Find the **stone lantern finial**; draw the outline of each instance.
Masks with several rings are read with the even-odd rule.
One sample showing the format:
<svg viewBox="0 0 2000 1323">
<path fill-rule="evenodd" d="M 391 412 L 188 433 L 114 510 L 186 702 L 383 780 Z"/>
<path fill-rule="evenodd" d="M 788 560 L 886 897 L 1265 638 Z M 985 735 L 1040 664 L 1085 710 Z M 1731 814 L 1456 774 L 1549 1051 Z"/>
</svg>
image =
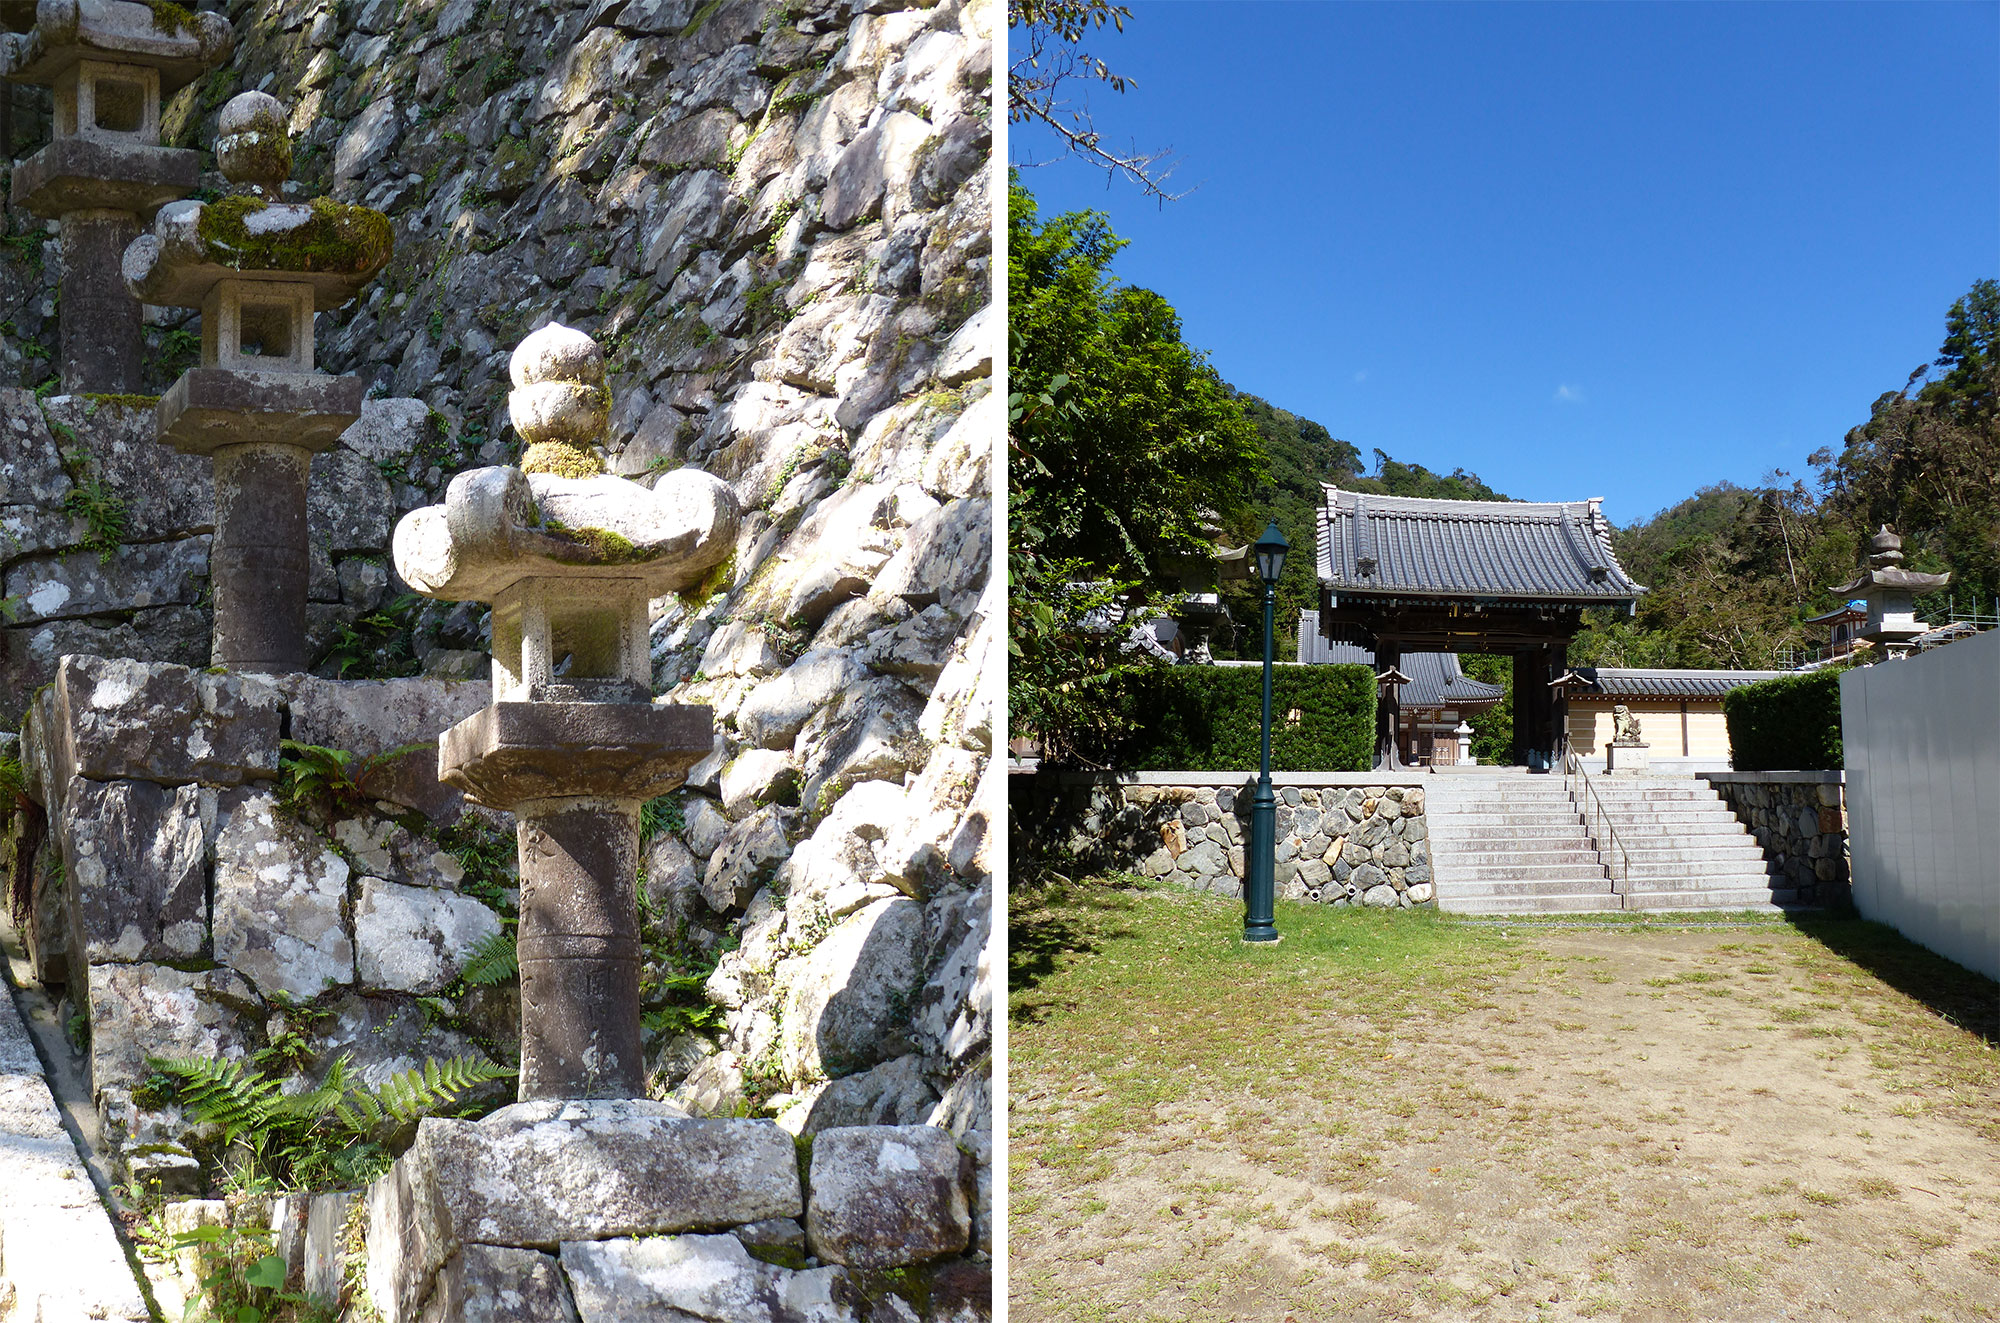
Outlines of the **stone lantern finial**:
<svg viewBox="0 0 2000 1323">
<path fill-rule="evenodd" d="M 262 92 L 246 92 L 227 102 L 220 116 L 215 151 L 218 168 L 229 181 L 247 194 L 268 201 L 276 201 L 292 169 L 293 157 L 284 105 L 275 98 Z"/>
<path fill-rule="evenodd" d="M 450 482 L 444 504 L 410 512 L 397 526 L 393 546 L 397 571 L 419 594 L 492 604 L 493 703 L 441 735 L 439 779 L 518 817 L 522 887 L 518 941 L 522 989 L 521 1098 L 642 1097 L 636 892 L 639 805 L 675 787 L 713 745 L 709 709 L 652 703 L 647 607 L 652 597 L 696 584 L 733 549 L 739 512 L 727 483 L 694 469 L 670 472 L 653 489 L 603 472 L 597 452 L 609 411 L 602 352 L 586 334 L 552 323 L 526 338 L 511 358 L 510 416 L 528 446 L 523 465 L 462 472 Z"/>
<path fill-rule="evenodd" d="M 1904 559 L 1901 549 L 1902 541 L 1884 522 L 1870 541 L 1870 565 L 1878 570 L 1900 564 Z"/>
<path fill-rule="evenodd" d="M 510 375 L 515 388 L 509 396 L 510 419 L 526 444 L 521 470 L 582 479 L 605 471 L 595 448 L 608 426 L 610 400 L 602 352 L 592 337 L 553 321 L 524 338 L 510 359 Z"/>
<path fill-rule="evenodd" d="M 359 416 L 366 386 L 359 377 L 326 375 L 315 367 L 314 314 L 349 302 L 386 264 L 393 251 L 394 229 L 382 213 L 321 198 L 300 204 L 275 201 L 290 167 L 284 105 L 266 94 L 249 91 L 232 99 L 221 112 L 217 157 L 239 193 L 213 202 L 175 202 L 161 208 L 151 230 L 130 242 L 121 263 L 127 289 L 143 303 L 201 310 L 202 360 L 174 383 L 155 408 L 159 440 L 180 452 L 213 456 L 216 486 L 216 529 L 211 551 L 215 662 L 239 669 L 282 672 L 304 669 L 307 576 L 306 487 L 311 455 L 328 449 Z"/>
</svg>

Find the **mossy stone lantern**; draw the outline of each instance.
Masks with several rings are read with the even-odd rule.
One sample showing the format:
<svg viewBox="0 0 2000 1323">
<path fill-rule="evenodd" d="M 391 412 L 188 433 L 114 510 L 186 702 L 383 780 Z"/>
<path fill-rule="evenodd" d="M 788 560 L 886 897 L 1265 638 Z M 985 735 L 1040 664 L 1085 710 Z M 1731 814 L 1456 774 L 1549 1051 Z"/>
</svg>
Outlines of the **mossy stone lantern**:
<svg viewBox="0 0 2000 1323">
<path fill-rule="evenodd" d="M 179 452 L 213 457 L 217 521 L 210 558 L 214 601 L 214 662 L 240 670 L 280 672 L 304 669 L 308 555 L 306 501 L 310 458 L 331 446 L 358 417 L 367 386 L 359 377 L 326 375 L 314 366 L 314 313 L 347 304 L 393 254 L 393 227 L 381 213 L 320 198 L 295 205 L 276 201 L 292 162 L 284 108 L 275 98 L 253 91 L 230 100 L 221 113 L 215 157 L 233 192 L 212 203 L 176 202 L 160 209 L 153 227 L 126 249 L 122 266 L 127 287 L 144 303 L 201 310 L 201 362 L 178 379 L 155 408 L 159 439 Z"/>
<path fill-rule="evenodd" d="M 104 0 L 42 0 L 33 7 L 11 2 L 0 15 L 11 27 L 32 10 L 33 26 L 23 33 L 0 35 L 0 75 L 14 83 L 47 86 L 53 91 L 53 141 L 12 171 L 12 204 L 60 225 L 63 259 L 60 305 L 61 386 L 67 392 L 133 393 L 140 388 L 142 310 L 120 280 L 120 255 L 159 208 L 196 188 L 200 154 L 159 145 L 162 100 L 224 61 L 233 47 L 230 25 L 220 14 L 190 12 L 176 5 Z"/>
<path fill-rule="evenodd" d="M 738 504 L 722 480 L 690 468 L 665 474 L 651 487 L 605 473 L 597 448 L 610 413 L 602 353 L 588 335 L 553 323 L 527 337 L 512 356 L 511 417 L 527 448 L 521 467 L 483 467 L 454 477 L 442 505 L 412 511 L 398 523 L 393 547 L 397 571 L 417 592 L 444 600 L 492 603 L 493 703 L 441 735 L 438 774 L 479 803 L 516 814 L 520 857 L 521 1099 L 643 1097 L 636 876 L 641 804 L 682 784 L 688 769 L 712 749 L 712 715 L 707 707 L 654 704 L 647 622 L 651 598 L 699 585 L 734 549 Z"/>
</svg>

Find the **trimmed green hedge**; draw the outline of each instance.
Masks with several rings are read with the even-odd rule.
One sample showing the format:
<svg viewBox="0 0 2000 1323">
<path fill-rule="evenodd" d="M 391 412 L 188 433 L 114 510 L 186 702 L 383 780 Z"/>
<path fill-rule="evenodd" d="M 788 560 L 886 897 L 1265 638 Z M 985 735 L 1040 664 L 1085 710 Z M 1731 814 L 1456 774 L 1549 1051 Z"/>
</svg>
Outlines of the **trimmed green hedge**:
<svg viewBox="0 0 2000 1323">
<path fill-rule="evenodd" d="M 1722 699 L 1735 769 L 1751 771 L 1837 770 L 1844 766 L 1840 712 L 1839 685 L 1841 670 L 1832 668 L 1771 679 L 1731 690 Z"/>
<path fill-rule="evenodd" d="M 1139 729 L 1123 750 L 1118 765 L 1127 770 L 1257 771 L 1260 756 L 1261 666 L 1178 666 L 1163 669 L 1138 687 L 1135 715 Z M 1274 665 L 1273 671 L 1272 767 L 1281 771 L 1364 771 L 1373 764 L 1376 694 L 1373 672 L 1364 665 Z M 1295 723 L 1286 719 L 1294 709 L 1301 715 Z"/>
</svg>

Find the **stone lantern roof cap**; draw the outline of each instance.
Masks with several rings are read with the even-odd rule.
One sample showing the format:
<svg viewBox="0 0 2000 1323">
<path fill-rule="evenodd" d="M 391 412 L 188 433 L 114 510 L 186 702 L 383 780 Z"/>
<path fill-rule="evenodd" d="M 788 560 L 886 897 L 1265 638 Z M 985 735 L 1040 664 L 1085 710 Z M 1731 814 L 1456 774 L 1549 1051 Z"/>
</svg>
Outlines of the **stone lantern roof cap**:
<svg viewBox="0 0 2000 1323">
<path fill-rule="evenodd" d="M 8 0 L 0 5 L 0 22 L 9 28 L 26 27 L 22 20 L 32 11 L 33 28 L 5 38 L 0 54 L 0 75 L 13 82 L 51 86 L 80 60 L 92 59 L 158 69 L 162 96 L 169 95 L 225 61 L 233 49 L 233 31 L 222 14 L 192 11 L 174 3 L 131 0 L 42 0 L 31 6 L 16 0 Z"/>
<path fill-rule="evenodd" d="M 1892 566 L 1885 568 L 1870 568 L 1859 573 L 1856 578 L 1830 590 L 1836 593 L 1866 593 L 1871 589 L 1892 589 L 1916 592 L 1925 592 L 1946 586 L 1951 578 L 1950 573 L 1930 574 L 1911 571 Z"/>
<path fill-rule="evenodd" d="M 448 486 L 444 504 L 412 511 L 397 524 L 392 551 L 398 573 L 419 593 L 440 599 L 492 602 L 525 579 L 620 580 L 644 582 L 648 597 L 693 588 L 733 549 L 739 511 L 732 492 L 723 480 L 690 468 L 667 475 L 654 490 L 609 474 L 578 479 L 499 466 L 460 473 Z"/>
<path fill-rule="evenodd" d="M 218 280 L 257 279 L 312 286 L 315 309 L 335 308 L 351 300 L 387 263 L 394 250 L 394 228 L 386 216 L 372 209 L 319 197 L 303 204 L 275 201 L 293 162 L 283 104 L 264 93 L 250 92 L 232 99 L 222 110 L 216 147 L 218 163 L 239 193 L 210 203 L 183 201 L 161 207 L 150 233 L 141 235 L 125 251 L 122 270 L 129 290 L 144 304 L 198 308 Z"/>
<path fill-rule="evenodd" d="M 397 572 L 419 593 L 447 600 L 494 601 L 524 579 L 620 580 L 641 582 L 649 596 L 696 587 L 733 549 L 740 512 L 729 484 L 705 472 L 686 468 L 664 475 L 651 487 L 605 473 L 592 448 L 602 437 L 609 400 L 601 348 L 584 332 L 551 321 L 525 338 L 510 357 L 510 416 L 528 448 L 520 468 L 494 467 L 462 473 L 451 481 L 443 504 L 412 511 L 398 524 L 392 544 Z"/>
</svg>

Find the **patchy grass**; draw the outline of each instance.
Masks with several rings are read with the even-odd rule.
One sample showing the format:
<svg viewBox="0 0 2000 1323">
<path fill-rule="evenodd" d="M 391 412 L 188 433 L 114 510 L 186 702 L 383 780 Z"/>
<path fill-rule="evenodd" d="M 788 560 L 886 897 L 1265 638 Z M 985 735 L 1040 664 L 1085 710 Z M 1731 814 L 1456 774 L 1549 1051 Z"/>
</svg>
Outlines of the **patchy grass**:
<svg viewBox="0 0 2000 1323">
<path fill-rule="evenodd" d="M 1496 1318 L 2000 1318 L 2000 999 L 1993 984 L 1858 920 L 1666 919 L 1600 924 L 1471 921 L 1280 903 L 1276 946 L 1242 945 L 1240 904 L 1141 888 L 1131 877 L 1011 894 L 1011 1313 L 1018 1320 Z"/>
</svg>

